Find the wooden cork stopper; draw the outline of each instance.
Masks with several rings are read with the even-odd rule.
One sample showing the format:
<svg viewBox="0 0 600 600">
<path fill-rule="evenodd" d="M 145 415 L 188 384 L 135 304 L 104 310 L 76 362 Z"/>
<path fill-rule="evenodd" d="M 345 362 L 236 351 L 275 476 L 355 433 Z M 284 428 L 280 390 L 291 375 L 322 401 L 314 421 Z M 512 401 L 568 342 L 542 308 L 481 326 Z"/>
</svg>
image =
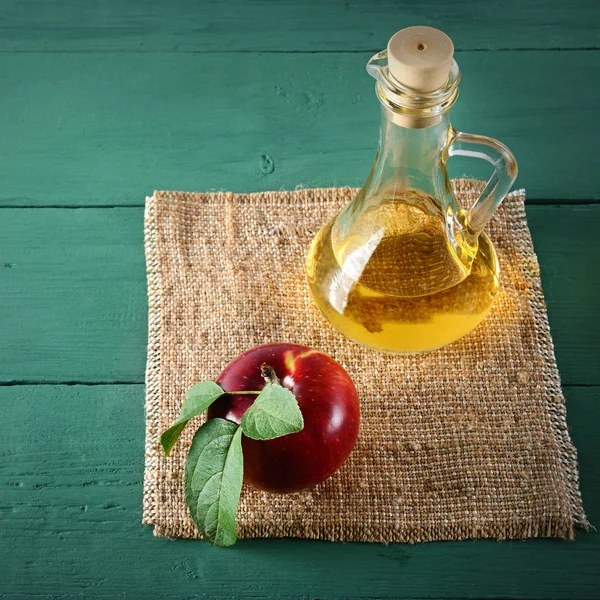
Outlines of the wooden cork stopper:
<svg viewBox="0 0 600 600">
<path fill-rule="evenodd" d="M 424 26 L 416 26 L 403 29 L 392 36 L 388 44 L 388 64 L 391 75 L 402 85 L 417 92 L 430 93 L 442 87 L 448 78 L 453 57 L 454 47 L 450 38 L 440 30 Z"/>
</svg>

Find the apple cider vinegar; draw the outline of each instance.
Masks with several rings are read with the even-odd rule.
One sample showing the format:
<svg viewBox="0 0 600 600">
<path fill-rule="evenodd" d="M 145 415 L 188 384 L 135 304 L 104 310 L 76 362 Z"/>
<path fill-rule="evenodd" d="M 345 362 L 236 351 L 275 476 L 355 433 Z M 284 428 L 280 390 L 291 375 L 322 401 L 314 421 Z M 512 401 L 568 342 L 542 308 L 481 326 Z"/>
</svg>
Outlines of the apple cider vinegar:
<svg viewBox="0 0 600 600">
<path fill-rule="evenodd" d="M 390 353 L 409 354 L 429 351 L 453 342 L 475 328 L 489 312 L 499 289 L 499 268 L 494 248 L 484 229 L 517 177 L 517 162 L 508 148 L 498 141 L 485 136 L 459 132 L 450 125 L 450 109 L 458 97 L 459 70 L 450 37 L 431 27 L 410 27 L 397 32 L 389 41 L 386 49 L 371 57 L 366 69 L 376 80 L 375 92 L 381 105 L 379 142 L 371 172 L 356 197 L 317 233 L 308 254 L 306 270 L 313 299 L 330 324 L 345 336 L 367 347 Z M 495 170 L 477 198 L 464 207 L 454 193 L 446 165 L 453 155 L 488 161 Z"/>
<path fill-rule="evenodd" d="M 444 221 L 427 209 L 424 195 L 420 195 L 419 202 L 408 203 L 407 198 L 379 200 L 374 210 L 363 213 L 360 219 L 342 236 L 337 218 L 319 232 L 310 249 L 307 264 L 308 281 L 315 303 L 335 328 L 354 341 L 379 350 L 398 353 L 414 353 L 436 349 L 461 337 L 478 325 L 489 312 L 499 288 L 497 258 L 487 235 L 480 233 L 476 249 L 464 243 L 459 257 L 443 228 Z"/>
</svg>

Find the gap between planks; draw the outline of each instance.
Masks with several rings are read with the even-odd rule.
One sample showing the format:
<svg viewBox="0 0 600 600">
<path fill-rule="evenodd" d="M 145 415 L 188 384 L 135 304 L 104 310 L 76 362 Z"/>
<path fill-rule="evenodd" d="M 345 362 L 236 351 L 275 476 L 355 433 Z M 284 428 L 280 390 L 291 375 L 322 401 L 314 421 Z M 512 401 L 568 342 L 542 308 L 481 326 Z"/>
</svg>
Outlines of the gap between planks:
<svg viewBox="0 0 600 600">
<path fill-rule="evenodd" d="M 383 48 L 365 49 L 331 50 L 322 49 L 318 50 L 266 50 L 180 50 L 176 49 L 164 50 L 140 50 L 124 49 L 102 50 L 71 50 L 67 49 L 53 50 L 0 50 L 0 54 L 123 54 L 220 54 L 338 54 L 364 54 L 369 53 L 376 54 Z M 556 47 L 547 48 L 531 47 L 507 48 L 481 48 L 465 49 L 455 48 L 455 54 L 485 52 L 575 52 L 599 51 L 600 47 L 595 46 L 589 47 L 570 47 L 566 48 Z"/>
</svg>

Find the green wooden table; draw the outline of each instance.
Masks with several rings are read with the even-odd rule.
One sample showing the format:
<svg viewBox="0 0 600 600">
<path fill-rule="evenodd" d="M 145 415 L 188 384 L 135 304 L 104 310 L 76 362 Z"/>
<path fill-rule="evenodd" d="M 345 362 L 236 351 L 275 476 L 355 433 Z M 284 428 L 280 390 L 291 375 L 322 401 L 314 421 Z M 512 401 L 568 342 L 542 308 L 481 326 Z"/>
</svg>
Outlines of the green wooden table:
<svg viewBox="0 0 600 600">
<path fill-rule="evenodd" d="M 459 129 L 496 136 L 514 150 L 520 165 L 519 187 L 528 188 L 528 217 L 540 263 L 572 436 L 579 450 L 583 502 L 593 525 L 600 523 L 600 441 L 597 432 L 600 415 L 600 234 L 600 189 L 597 182 L 600 93 L 600 13 L 597 2 L 528 1 L 484 2 L 332 0 L 282 1 L 97 0 L 92 2 L 1 0 L 0 5 L 0 533 L 0 598 L 189 598 L 193 597 L 390 598 L 599 598 L 600 535 L 580 532 L 575 541 L 476 541 L 419 545 L 335 544 L 296 540 L 244 540 L 231 549 L 215 549 L 203 543 L 154 538 L 151 529 L 140 525 L 143 475 L 144 393 L 147 312 L 143 235 L 143 197 L 155 189 L 255 191 L 303 186 L 360 185 L 369 170 L 377 138 L 378 105 L 364 64 L 397 29 L 418 23 L 439 27 L 453 37 L 464 80 L 452 120 Z M 454 163 L 454 175 L 477 174 L 470 163 Z"/>
</svg>

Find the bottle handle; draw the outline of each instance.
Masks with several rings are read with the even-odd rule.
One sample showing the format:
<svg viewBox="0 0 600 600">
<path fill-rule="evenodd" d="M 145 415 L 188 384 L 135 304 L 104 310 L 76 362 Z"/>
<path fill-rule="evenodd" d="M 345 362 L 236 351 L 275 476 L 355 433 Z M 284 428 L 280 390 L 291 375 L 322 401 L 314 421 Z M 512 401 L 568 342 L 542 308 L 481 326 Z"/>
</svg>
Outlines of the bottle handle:
<svg viewBox="0 0 600 600">
<path fill-rule="evenodd" d="M 508 148 L 497 140 L 484 136 L 454 131 L 448 145 L 448 156 L 462 156 L 482 159 L 494 165 L 494 171 L 480 195 L 468 213 L 466 224 L 473 233 L 477 235 L 481 232 L 510 189 L 517 176 L 518 170 L 517 164 L 514 156 Z"/>
</svg>

